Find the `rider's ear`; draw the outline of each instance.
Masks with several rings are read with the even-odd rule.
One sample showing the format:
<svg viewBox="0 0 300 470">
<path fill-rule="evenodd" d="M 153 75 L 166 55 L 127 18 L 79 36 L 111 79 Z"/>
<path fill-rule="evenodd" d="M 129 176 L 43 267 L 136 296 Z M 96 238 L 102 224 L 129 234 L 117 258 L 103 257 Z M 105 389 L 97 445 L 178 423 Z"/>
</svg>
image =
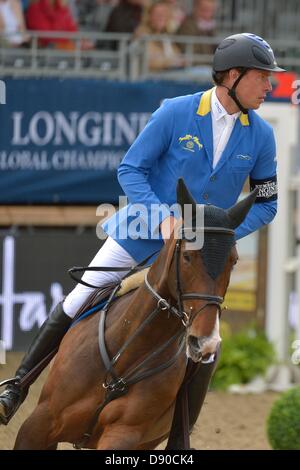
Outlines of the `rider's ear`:
<svg viewBox="0 0 300 470">
<path fill-rule="evenodd" d="M 236 228 L 242 223 L 250 209 L 255 201 L 258 192 L 258 188 L 255 188 L 248 196 L 241 201 L 234 205 L 234 206 L 227 210 L 227 213 L 230 219 L 231 224 L 231 228 L 234 229 Z"/>
</svg>

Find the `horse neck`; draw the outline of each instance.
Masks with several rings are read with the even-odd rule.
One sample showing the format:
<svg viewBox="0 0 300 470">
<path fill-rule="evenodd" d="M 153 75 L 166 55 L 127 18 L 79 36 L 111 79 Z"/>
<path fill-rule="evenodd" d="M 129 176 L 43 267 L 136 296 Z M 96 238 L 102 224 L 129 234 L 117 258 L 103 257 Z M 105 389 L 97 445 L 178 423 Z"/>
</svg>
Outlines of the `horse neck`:
<svg viewBox="0 0 300 470">
<path fill-rule="evenodd" d="M 148 281 L 155 291 L 162 297 L 168 300 L 169 303 L 174 304 L 168 284 L 168 278 L 173 256 L 175 241 L 171 238 L 163 248 L 159 256 L 151 268 L 148 274 Z M 125 321 L 131 323 L 133 331 L 144 321 L 148 318 L 151 313 L 157 308 L 157 301 L 144 284 L 136 291 L 127 307 L 123 312 L 121 322 Z M 160 341 L 164 337 L 167 339 L 176 333 L 182 325 L 178 319 L 173 317 L 166 311 L 160 311 L 145 330 L 145 336 L 151 328 L 151 336 L 152 340 L 159 337 Z"/>
<path fill-rule="evenodd" d="M 173 233 L 170 238 L 164 245 L 159 255 L 153 264 L 149 272 L 148 277 L 150 283 L 155 290 L 162 296 L 172 296 L 168 284 L 172 262 L 175 256 L 175 248 L 176 242 Z"/>
<path fill-rule="evenodd" d="M 169 287 L 169 279 L 172 263 L 174 257 L 175 241 L 172 237 L 164 246 L 159 256 L 151 268 L 148 274 L 148 280 L 151 286 L 159 296 L 167 300 L 171 305 L 175 305 L 176 303 Z M 157 323 L 160 322 L 160 328 L 165 325 L 174 335 L 174 331 L 179 328 L 181 324 L 177 318 L 173 318 L 169 312 L 161 310 L 157 317 Z M 143 287 L 143 299 L 146 300 L 152 312 L 157 307 L 157 299 L 154 298 L 153 294 L 149 291 L 145 285 Z M 148 311 L 149 316 L 149 308 Z"/>
</svg>

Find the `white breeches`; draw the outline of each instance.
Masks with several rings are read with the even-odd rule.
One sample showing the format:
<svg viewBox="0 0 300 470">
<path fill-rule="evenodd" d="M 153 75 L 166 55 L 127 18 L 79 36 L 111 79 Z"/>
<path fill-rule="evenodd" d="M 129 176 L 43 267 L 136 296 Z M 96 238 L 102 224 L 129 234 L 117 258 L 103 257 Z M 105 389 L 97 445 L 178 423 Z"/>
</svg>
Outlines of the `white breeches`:
<svg viewBox="0 0 300 470">
<path fill-rule="evenodd" d="M 118 267 L 131 267 L 137 264 L 135 260 L 115 241 L 110 237 L 108 237 L 104 244 L 97 253 L 89 266 Z M 65 299 L 63 303 L 63 310 L 69 317 L 73 318 L 79 309 L 94 290 L 81 284 L 77 284 L 76 286 Z M 113 272 L 93 271 L 88 271 L 82 276 L 82 280 L 90 284 L 101 287 L 118 282 L 125 276 L 128 271 Z"/>
</svg>

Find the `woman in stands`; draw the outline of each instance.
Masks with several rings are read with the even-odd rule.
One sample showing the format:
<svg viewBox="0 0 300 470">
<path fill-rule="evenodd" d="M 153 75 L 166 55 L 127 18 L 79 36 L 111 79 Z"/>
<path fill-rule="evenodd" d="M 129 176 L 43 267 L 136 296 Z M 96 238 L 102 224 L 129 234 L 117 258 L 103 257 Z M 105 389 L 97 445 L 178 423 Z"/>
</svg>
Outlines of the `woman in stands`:
<svg viewBox="0 0 300 470">
<path fill-rule="evenodd" d="M 164 39 L 156 40 L 151 40 L 147 42 L 147 46 L 148 66 L 150 71 L 160 71 L 174 68 L 183 67 L 184 62 L 179 49 L 176 44 L 172 43 L 166 34 L 170 34 L 170 28 L 172 16 L 171 6 L 166 1 L 158 1 L 150 6 L 146 11 L 141 24 L 135 32 L 135 37 L 141 37 L 145 35 L 166 35 Z"/>
</svg>

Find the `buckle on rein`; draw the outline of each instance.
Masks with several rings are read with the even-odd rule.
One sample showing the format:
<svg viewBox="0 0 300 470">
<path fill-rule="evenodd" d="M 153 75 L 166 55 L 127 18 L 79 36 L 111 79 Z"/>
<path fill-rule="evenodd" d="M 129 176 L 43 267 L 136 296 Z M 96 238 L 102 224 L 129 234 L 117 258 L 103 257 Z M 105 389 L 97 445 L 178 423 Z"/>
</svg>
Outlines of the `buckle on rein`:
<svg viewBox="0 0 300 470">
<path fill-rule="evenodd" d="M 184 327 L 187 327 L 189 323 L 189 318 L 186 312 L 184 311 L 182 311 L 182 316 L 177 310 L 176 313 L 172 310 L 173 313 L 179 318 L 180 318 Z M 169 304 L 166 299 L 162 298 L 160 298 L 157 303 L 157 308 L 158 308 L 163 311 L 169 310 L 170 311 L 171 309 Z"/>
<path fill-rule="evenodd" d="M 127 384 L 123 378 L 119 378 L 116 382 L 106 383 L 108 382 L 103 382 L 102 387 L 108 392 L 122 392 L 126 390 L 127 388 Z"/>
</svg>

